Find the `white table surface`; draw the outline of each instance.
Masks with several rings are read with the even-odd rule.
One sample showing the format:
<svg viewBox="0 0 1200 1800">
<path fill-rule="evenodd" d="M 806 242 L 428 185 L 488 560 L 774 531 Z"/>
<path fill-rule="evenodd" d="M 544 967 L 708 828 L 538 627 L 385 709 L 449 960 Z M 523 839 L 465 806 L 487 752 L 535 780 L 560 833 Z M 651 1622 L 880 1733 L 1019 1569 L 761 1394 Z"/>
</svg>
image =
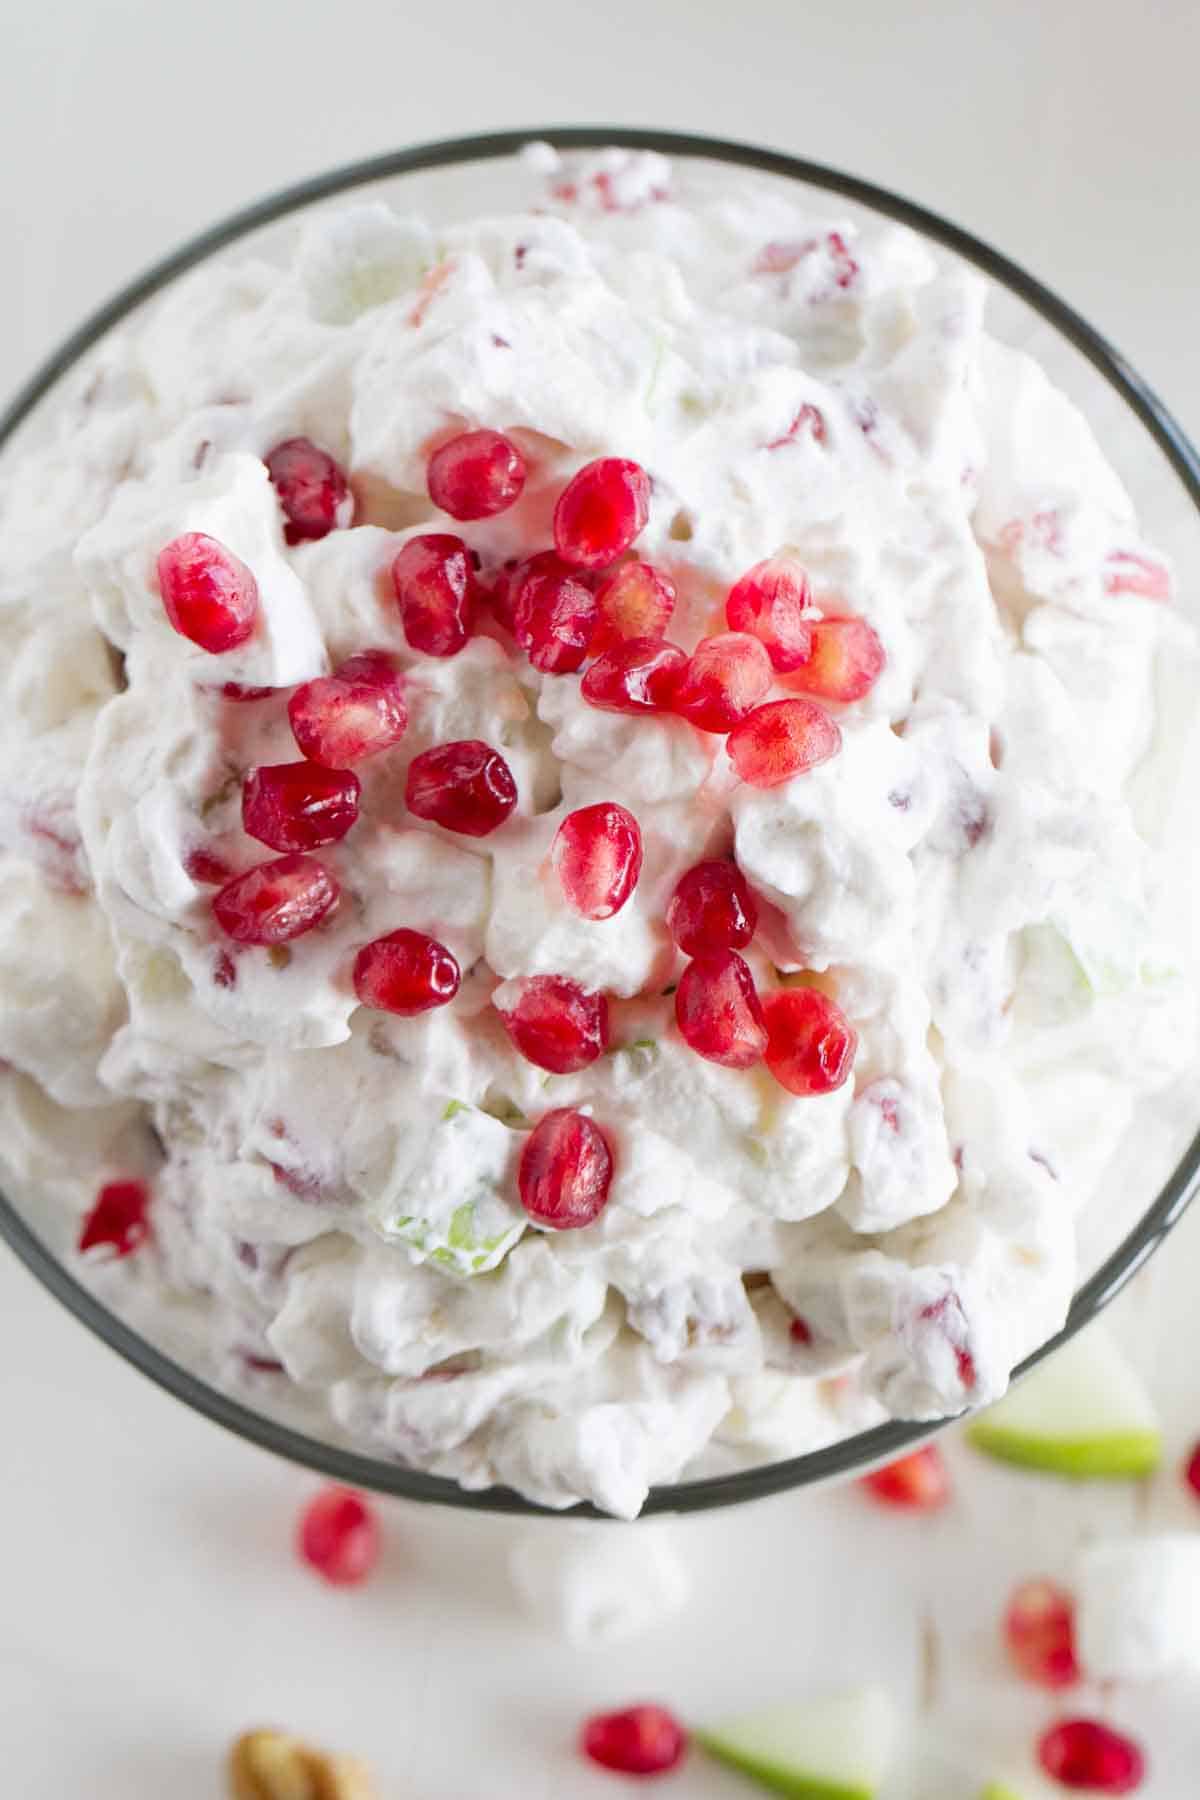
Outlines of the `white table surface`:
<svg viewBox="0 0 1200 1800">
<path fill-rule="evenodd" d="M 1172 1470 L 1147 1489 L 1077 1492 L 986 1466 L 955 1449 L 958 1501 L 940 1520 L 884 1517 L 853 1490 L 787 1498 L 679 1526 L 696 1592 L 681 1618 L 621 1649 L 570 1651 L 542 1636 L 516 1612 L 503 1573 L 513 1528 L 490 1520 L 387 1507 L 389 1554 L 371 1587 L 352 1594 L 323 1589 L 291 1560 L 291 1519 L 315 1482 L 188 1414 L 85 1335 L 7 1255 L 0 1256 L 0 1406 L 8 1453 L 0 1500 L 0 1790 L 18 1800 L 218 1800 L 222 1746 L 246 1724 L 275 1721 L 371 1758 L 386 1800 L 601 1800 L 630 1790 L 573 1758 L 572 1734 L 585 1711 L 657 1694 L 695 1717 L 869 1675 L 976 1747 L 980 1777 L 1016 1757 L 1053 1708 L 1005 1677 L 993 1637 L 1001 1597 L 1020 1574 L 1061 1569 L 1080 1534 L 1157 1522 L 1200 1525 Z M 533 121 L 647 123 L 754 139 L 872 176 L 958 219 L 1024 262 L 1099 324 L 1200 434 L 1195 208 L 1200 10 L 1189 0 L 928 0 L 917 8 L 892 0 L 614 0 L 590 9 L 558 0 L 406 6 L 394 0 L 159 0 L 0 0 L 0 391 L 8 391 L 66 328 L 128 275 L 205 222 L 307 172 L 414 140 Z M 1116 1309 L 1118 1328 L 1162 1397 L 1173 1460 L 1200 1431 L 1199 1212 Z M 1183 1688 L 1081 1697 L 1142 1734 L 1152 1754 L 1151 1800 L 1193 1800 L 1200 1787 L 1200 1693 Z M 749 1791 L 696 1761 L 660 1791 L 697 1798 Z M 971 1800 L 971 1782 L 949 1779 L 946 1800 Z"/>
</svg>

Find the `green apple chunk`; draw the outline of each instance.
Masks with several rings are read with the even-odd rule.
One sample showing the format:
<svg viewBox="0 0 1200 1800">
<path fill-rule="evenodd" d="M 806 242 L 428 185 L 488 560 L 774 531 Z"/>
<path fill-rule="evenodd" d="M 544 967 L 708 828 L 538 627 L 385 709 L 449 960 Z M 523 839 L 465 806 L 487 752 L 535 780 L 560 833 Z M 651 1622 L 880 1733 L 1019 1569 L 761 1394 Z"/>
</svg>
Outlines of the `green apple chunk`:
<svg viewBox="0 0 1200 1800">
<path fill-rule="evenodd" d="M 1135 1479 L 1151 1474 L 1161 1462 L 1162 1444 L 1158 1420 L 1143 1383 L 1101 1325 L 1094 1325 L 1069 1341 L 967 1426 L 966 1436 L 974 1447 L 998 1459 L 1076 1479 Z"/>
<path fill-rule="evenodd" d="M 873 1800 L 887 1771 L 896 1736 L 896 1712 L 887 1694 L 875 1688 L 863 1688 L 829 1696 L 779 1705 L 694 1733 L 695 1739 L 710 1755 L 735 1768 L 772 1791 L 799 1800 Z"/>
</svg>

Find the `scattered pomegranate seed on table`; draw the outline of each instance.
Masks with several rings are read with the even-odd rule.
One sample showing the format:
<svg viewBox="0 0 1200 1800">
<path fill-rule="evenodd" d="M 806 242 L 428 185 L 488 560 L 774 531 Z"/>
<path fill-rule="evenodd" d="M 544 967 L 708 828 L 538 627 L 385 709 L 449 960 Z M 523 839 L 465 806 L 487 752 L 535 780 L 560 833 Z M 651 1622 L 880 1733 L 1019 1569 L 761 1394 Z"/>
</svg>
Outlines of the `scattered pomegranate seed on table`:
<svg viewBox="0 0 1200 1800">
<path fill-rule="evenodd" d="M 688 658 L 680 648 L 661 639 L 633 638 L 616 643 L 597 657 L 584 674 L 581 684 L 581 696 L 591 705 L 602 710 L 632 714 L 673 710 L 681 681 L 688 666 Z"/>
<path fill-rule="evenodd" d="M 474 629 L 479 589 L 470 552 L 463 540 L 450 534 L 426 533 L 407 540 L 392 562 L 392 580 L 406 638 L 412 649 L 436 657 L 454 656 L 464 648 Z"/>
<path fill-rule="evenodd" d="M 304 854 L 291 854 L 257 866 L 229 882 L 215 896 L 211 906 L 218 923 L 231 938 L 244 944 L 273 945 L 288 942 L 315 928 L 333 911 L 341 895 L 338 883 L 321 862 Z"/>
<path fill-rule="evenodd" d="M 259 617 L 258 585 L 251 570 L 229 550 L 207 534 L 192 531 L 175 538 L 160 551 L 157 561 L 159 589 L 168 618 L 176 631 L 209 653 L 220 654 L 236 648 L 247 642 L 254 633 Z"/>
<path fill-rule="evenodd" d="M 875 1499 L 890 1507 L 915 1511 L 934 1511 L 947 1504 L 953 1494 L 949 1474 L 939 1449 L 930 1444 L 862 1477 L 862 1485 Z"/>
<path fill-rule="evenodd" d="M 1050 1689 L 1059 1689 L 1076 1683 L 1081 1676 L 1074 1641 L 1074 1603 L 1070 1594 L 1049 1580 L 1034 1579 L 1020 1583 L 1010 1598 L 1003 1621 L 1003 1636 L 1010 1658 L 1020 1674 L 1030 1681 Z"/>
<path fill-rule="evenodd" d="M 520 984 L 520 994 L 512 1005 L 497 1006 L 511 1041 L 528 1061 L 555 1074 L 573 1073 L 593 1063 L 607 1049 L 609 1041 L 609 1007 L 604 993 L 589 992 L 566 976 L 547 975 L 528 978 Z"/>
<path fill-rule="evenodd" d="M 297 1548 L 300 1558 L 332 1585 L 354 1585 L 362 1582 L 376 1565 L 380 1548 L 380 1533 L 375 1515 L 361 1495 L 343 1487 L 326 1487 L 301 1512 L 297 1532 Z"/>
<path fill-rule="evenodd" d="M 767 650 L 758 639 L 745 633 L 725 632 L 702 639 L 696 647 L 681 678 L 673 709 L 700 729 L 713 734 L 726 734 L 758 704 L 771 686 L 772 672 Z"/>
<path fill-rule="evenodd" d="M 599 921 L 613 917 L 625 905 L 635 889 L 641 872 L 643 852 L 640 828 L 632 814 L 616 802 L 601 802 L 569 813 L 560 823 L 551 847 L 550 860 L 568 904 L 585 919 Z"/>
<path fill-rule="evenodd" d="M 579 573 L 552 551 L 537 554 L 524 563 L 510 577 L 507 591 L 513 619 L 512 633 L 534 667 L 549 675 L 576 672 L 589 652 L 597 616 L 595 593 Z"/>
<path fill-rule="evenodd" d="M 679 950 L 693 957 L 742 948 L 752 940 L 758 922 L 758 907 L 747 882 L 735 863 L 729 860 L 709 860 L 693 866 L 681 878 L 668 905 L 666 923 Z"/>
<path fill-rule="evenodd" d="M 774 788 L 832 759 L 841 750 L 841 732 L 834 718 L 815 702 L 801 699 L 771 701 L 753 710 L 728 734 L 727 751 L 737 775 L 751 786 L 763 789 Z"/>
<path fill-rule="evenodd" d="M 693 960 L 683 972 L 675 992 L 675 1016 L 681 1034 L 691 1049 L 706 1060 L 734 1069 L 747 1069 L 761 1061 L 768 1042 L 762 1007 L 749 966 L 735 951 L 727 951 Z"/>
<path fill-rule="evenodd" d="M 547 1112 L 533 1129 L 523 1149 L 518 1170 L 518 1190 L 523 1209 L 536 1221 L 555 1230 L 582 1228 L 593 1222 L 606 1205 L 613 1171 L 612 1153 L 605 1134 L 588 1115 L 568 1107 Z"/>
<path fill-rule="evenodd" d="M 460 434 L 439 447 L 430 458 L 427 471 L 427 490 L 434 505 L 461 522 L 493 517 L 511 507 L 521 495 L 526 479 L 526 461 L 514 441 L 494 430 L 480 429 Z"/>
<path fill-rule="evenodd" d="M 1196 1444 L 1184 1468 L 1184 1479 L 1198 1499 L 1200 1499 L 1200 1443 Z"/>
<path fill-rule="evenodd" d="M 400 741 L 406 730 L 408 718 L 402 683 L 389 658 L 382 652 L 364 652 L 340 665 L 332 675 L 315 678 L 296 689 L 288 703 L 289 722 L 298 746 L 309 761 L 339 770 L 384 751 Z"/>
<path fill-rule="evenodd" d="M 1038 1757 L 1044 1772 L 1064 1787 L 1108 1795 L 1123 1795 L 1135 1792 L 1141 1786 L 1146 1770 L 1145 1758 L 1139 1746 L 1131 1739 L 1099 1721 L 1084 1718 L 1061 1721 L 1045 1732 L 1038 1741 Z"/>
<path fill-rule="evenodd" d="M 336 528 L 349 526 L 353 518 L 354 500 L 344 474 L 333 458 L 305 437 L 296 437 L 280 443 L 264 459 L 270 479 L 276 490 L 285 517 L 284 536 L 289 545 L 322 539 Z"/>
<path fill-rule="evenodd" d="M 657 1705 L 643 1704 L 620 1711 L 594 1716 L 586 1721 L 580 1734 L 580 1749 L 586 1757 L 606 1768 L 624 1774 L 646 1776 L 666 1772 L 679 1764 L 687 1748 L 687 1732 L 669 1711 Z"/>
<path fill-rule="evenodd" d="M 595 646 L 603 650 L 623 640 L 662 639 L 673 615 L 676 598 L 675 586 L 666 575 L 646 562 L 632 561 L 622 565 L 604 580 L 597 591 L 598 624 Z"/>
<path fill-rule="evenodd" d="M 816 989 L 799 987 L 774 991 L 765 997 L 763 1007 L 767 1037 L 765 1059 L 768 1069 L 781 1086 L 797 1096 L 819 1095 L 835 1091 L 849 1078 L 857 1049 L 857 1034 L 834 1001 Z"/>
<path fill-rule="evenodd" d="M 242 789 L 242 825 L 248 835 L 280 851 L 299 851 L 317 848 L 341 840 L 358 818 L 360 790 L 358 778 L 348 770 L 330 770 L 310 761 L 289 764 L 260 766 L 249 771 Z"/>
<path fill-rule="evenodd" d="M 366 1006 L 402 1016 L 413 1016 L 449 1003 L 458 992 L 462 975 L 456 958 L 442 943 L 426 934 L 402 928 L 365 945 L 356 955 L 353 968 L 353 985 L 359 1001 Z"/>
<path fill-rule="evenodd" d="M 650 480 L 642 466 L 628 459 L 605 458 L 594 461 L 578 471 L 560 495 L 554 514 L 555 547 L 565 562 L 593 570 L 605 568 L 628 548 L 645 527 L 649 514 Z"/>
<path fill-rule="evenodd" d="M 107 1184 L 101 1188 L 94 1204 L 83 1220 L 77 1242 L 80 1254 L 102 1247 L 110 1251 L 112 1260 L 120 1259 L 136 1251 L 148 1239 L 150 1232 L 148 1217 L 149 1191 L 140 1181 L 120 1181 Z"/>
<path fill-rule="evenodd" d="M 886 654 L 877 633 L 866 620 L 852 617 L 829 617 L 813 624 L 811 654 L 805 663 L 791 671 L 784 685 L 836 702 L 849 703 L 864 697 L 874 685 L 886 664 Z"/>
<path fill-rule="evenodd" d="M 753 635 L 765 645 L 773 670 L 782 674 L 800 667 L 808 661 L 812 650 L 812 628 L 805 614 L 811 603 L 808 581 L 803 569 L 791 558 L 780 554 L 754 565 L 731 589 L 726 602 L 726 618 L 731 631 Z"/>
<path fill-rule="evenodd" d="M 406 785 L 406 805 L 415 816 L 476 839 L 490 834 L 508 819 L 517 801 L 517 787 L 509 765 L 502 755 L 480 740 L 462 740 L 433 747 L 417 756 L 410 765 Z"/>
</svg>

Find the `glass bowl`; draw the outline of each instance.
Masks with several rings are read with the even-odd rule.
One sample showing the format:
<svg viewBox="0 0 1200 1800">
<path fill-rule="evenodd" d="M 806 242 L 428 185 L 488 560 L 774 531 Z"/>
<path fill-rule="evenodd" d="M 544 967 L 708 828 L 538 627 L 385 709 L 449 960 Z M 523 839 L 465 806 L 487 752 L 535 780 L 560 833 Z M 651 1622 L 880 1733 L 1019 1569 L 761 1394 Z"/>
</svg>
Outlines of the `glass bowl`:
<svg viewBox="0 0 1200 1800">
<path fill-rule="evenodd" d="M 0 455 L 36 438 L 67 383 L 84 377 L 82 366 L 106 334 L 126 324 L 179 276 L 234 246 L 268 256 L 290 236 L 299 217 L 347 195 L 380 197 L 445 221 L 513 207 L 532 193 L 532 179 L 516 158 L 524 145 L 539 139 L 564 149 L 616 146 L 657 151 L 720 176 L 747 169 L 796 189 L 815 212 L 830 209 L 862 221 L 898 220 L 949 257 L 974 266 L 990 279 L 988 327 L 997 338 L 1030 352 L 1085 413 L 1134 499 L 1146 538 L 1170 553 L 1180 576 L 1181 605 L 1200 618 L 1200 457 L 1155 395 L 1099 333 L 1026 272 L 967 232 L 890 192 L 831 168 L 735 142 L 637 129 L 587 127 L 498 133 L 416 146 L 324 174 L 281 192 L 204 231 L 132 282 L 80 326 L 29 380 L 0 417 Z M 0 1195 L 0 1234 L 46 1287 L 106 1343 L 175 1397 L 251 1442 L 347 1484 L 414 1500 L 501 1513 L 600 1516 L 588 1505 L 555 1514 L 508 1490 L 466 1491 L 454 1483 L 356 1452 L 225 1393 L 196 1371 L 200 1361 L 117 1315 L 70 1270 L 65 1223 Z M 1081 1280 L 1063 1330 L 1026 1360 L 1022 1374 L 1095 1317 L 1157 1248 L 1200 1186 L 1200 1114 L 1191 1077 L 1148 1104 L 1082 1218 L 1080 1254 Z M 715 1508 L 862 1472 L 911 1449 L 946 1423 L 887 1423 L 799 1457 L 662 1486 L 653 1490 L 642 1515 Z M 1184 809 L 1173 820 L 1168 797 L 1181 772 L 1158 767 L 1135 784 L 1134 809 L 1144 833 L 1171 844 L 1197 836 Z M 1187 691 L 1173 696 L 1173 721 L 1181 734 L 1192 701 Z M 1176 882 L 1182 928 L 1191 882 Z"/>
</svg>

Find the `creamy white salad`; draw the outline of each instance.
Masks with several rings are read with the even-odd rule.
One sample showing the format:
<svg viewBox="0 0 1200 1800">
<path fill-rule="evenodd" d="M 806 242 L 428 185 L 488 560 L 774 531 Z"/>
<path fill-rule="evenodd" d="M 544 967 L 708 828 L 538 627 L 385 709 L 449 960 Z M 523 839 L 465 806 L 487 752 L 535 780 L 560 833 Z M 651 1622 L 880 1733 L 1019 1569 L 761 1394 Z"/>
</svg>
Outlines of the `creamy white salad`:
<svg viewBox="0 0 1200 1800">
<path fill-rule="evenodd" d="M 1075 1278 L 1075 1218 L 1104 1145 L 1191 1054 L 1191 1004 L 1156 921 L 1155 872 L 1124 795 L 1155 726 L 1154 668 L 1172 583 L 1088 424 L 1031 359 L 987 336 L 984 282 L 906 233 L 803 212 L 787 188 L 616 151 L 562 160 L 543 148 L 528 159 L 529 210 L 444 228 L 368 200 L 312 217 L 281 264 L 241 251 L 197 269 L 99 355 L 61 407 L 53 440 L 1 465 L 0 1157 L 9 1187 L 70 1224 L 69 1263 L 120 1312 L 185 1316 L 220 1381 L 268 1410 L 296 1401 L 325 1436 L 462 1483 L 635 1516 L 652 1484 L 807 1452 L 887 1416 L 926 1420 L 987 1402 L 1064 1318 Z M 750 896 L 751 935 L 706 916 L 703 951 L 684 955 L 671 896 L 705 862 Z M 530 994 L 550 1007 L 566 1073 L 528 1055 L 512 1020 Z M 361 716 L 378 736 L 334 778 L 311 734 Z M 707 655 L 731 723 L 705 730 L 687 703 Z M 467 811 L 417 804 L 414 766 Z M 284 901 L 242 878 L 283 858 Z M 738 612 L 728 596 L 747 577 L 766 611 Z M 445 746 L 476 748 L 446 775 Z"/>
</svg>

